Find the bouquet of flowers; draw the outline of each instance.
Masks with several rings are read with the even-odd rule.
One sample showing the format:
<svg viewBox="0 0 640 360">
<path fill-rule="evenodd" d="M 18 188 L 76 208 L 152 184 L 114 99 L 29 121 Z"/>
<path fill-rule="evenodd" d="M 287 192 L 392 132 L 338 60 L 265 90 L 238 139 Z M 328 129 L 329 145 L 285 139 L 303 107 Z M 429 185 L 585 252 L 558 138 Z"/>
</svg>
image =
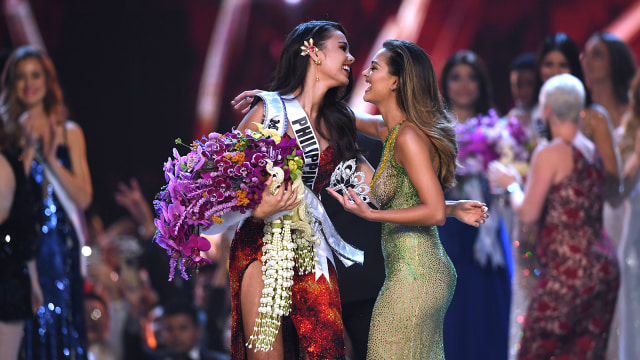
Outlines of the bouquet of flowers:
<svg viewBox="0 0 640 360">
<path fill-rule="evenodd" d="M 198 266 L 211 261 L 200 255 L 201 251 L 207 251 L 210 247 L 209 241 L 200 235 L 202 229 L 209 228 L 224 223 L 223 215 L 238 212 L 243 214 L 253 209 L 260 203 L 266 180 L 271 173 L 275 176 L 272 186 L 276 186 L 284 181 L 293 181 L 300 178 L 303 161 L 294 139 L 288 140 L 281 139 L 278 133 L 272 130 L 265 130 L 259 125 L 260 132 L 253 132 L 248 130 L 244 133 L 237 130 L 224 134 L 214 133 L 195 141 L 190 145 L 186 145 L 178 138 L 175 143 L 190 147 L 190 152 L 182 157 L 175 148 L 172 157 L 164 165 L 165 178 L 167 183 L 157 195 L 154 205 L 156 215 L 155 224 L 157 228 L 155 241 L 166 250 L 170 257 L 170 281 L 174 276 L 176 266 L 180 269 L 183 278 L 187 279 L 186 266 Z"/>
<path fill-rule="evenodd" d="M 461 165 L 458 170 L 459 175 L 481 174 L 485 172 L 489 163 L 494 160 L 498 160 L 505 164 L 513 164 L 522 174 L 526 173 L 526 165 L 529 155 L 527 136 L 525 130 L 514 117 L 503 120 L 499 119 L 495 110 L 491 109 L 488 115 L 469 119 L 463 123 L 458 123 L 455 128 L 458 145 L 458 160 Z"/>
</svg>

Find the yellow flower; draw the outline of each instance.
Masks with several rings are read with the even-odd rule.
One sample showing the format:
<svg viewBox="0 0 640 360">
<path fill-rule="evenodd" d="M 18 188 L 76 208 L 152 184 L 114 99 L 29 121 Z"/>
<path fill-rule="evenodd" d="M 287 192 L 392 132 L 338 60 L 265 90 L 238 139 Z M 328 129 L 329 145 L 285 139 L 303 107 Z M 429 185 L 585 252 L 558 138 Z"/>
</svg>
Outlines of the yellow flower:
<svg viewBox="0 0 640 360">
<path fill-rule="evenodd" d="M 276 130 L 270 129 L 264 129 L 263 125 L 258 123 L 254 123 L 258 128 L 259 132 L 266 137 L 271 137 L 275 142 L 278 145 L 281 140 L 281 138 L 279 134 Z"/>
<path fill-rule="evenodd" d="M 288 160 L 288 166 L 290 170 L 290 172 L 294 172 L 297 171 L 298 167 L 298 166 L 295 160 L 290 160 L 292 159 Z"/>
</svg>

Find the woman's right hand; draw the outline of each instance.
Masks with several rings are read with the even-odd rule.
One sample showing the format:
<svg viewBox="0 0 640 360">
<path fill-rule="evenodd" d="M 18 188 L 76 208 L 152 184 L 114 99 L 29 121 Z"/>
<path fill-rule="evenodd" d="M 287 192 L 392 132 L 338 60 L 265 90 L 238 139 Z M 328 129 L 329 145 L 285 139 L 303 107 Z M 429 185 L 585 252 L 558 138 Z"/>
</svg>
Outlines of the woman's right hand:
<svg viewBox="0 0 640 360">
<path fill-rule="evenodd" d="M 262 196 L 262 200 L 254 210 L 253 209 L 252 215 L 257 218 L 261 219 L 265 219 L 280 212 L 293 209 L 299 205 L 301 201 L 296 201 L 297 197 L 297 188 L 292 190 L 292 184 L 289 182 L 278 187 L 275 194 L 271 193 L 271 185 L 273 181 L 273 177 L 271 177 L 265 182 L 266 186 Z"/>
<path fill-rule="evenodd" d="M 31 276 L 31 307 L 34 314 L 36 314 L 38 310 L 43 304 L 44 300 L 42 291 L 37 276 Z"/>
<path fill-rule="evenodd" d="M 257 94 L 264 90 L 255 89 L 253 90 L 248 90 L 244 91 L 235 97 L 231 102 L 235 110 L 240 110 L 242 114 L 246 114 L 250 109 L 254 99 Z"/>
</svg>

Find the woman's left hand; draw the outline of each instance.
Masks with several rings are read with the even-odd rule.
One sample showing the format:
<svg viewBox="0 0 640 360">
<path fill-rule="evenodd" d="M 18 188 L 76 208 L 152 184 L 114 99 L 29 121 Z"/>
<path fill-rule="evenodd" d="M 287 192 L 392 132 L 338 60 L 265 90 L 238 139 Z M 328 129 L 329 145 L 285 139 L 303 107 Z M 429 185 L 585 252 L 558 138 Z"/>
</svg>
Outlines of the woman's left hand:
<svg viewBox="0 0 640 360">
<path fill-rule="evenodd" d="M 488 166 L 488 177 L 490 184 L 492 188 L 498 188 L 505 189 L 511 184 L 515 182 L 521 183 L 521 177 L 516 169 L 510 164 L 505 166 L 501 163 L 497 161 L 492 161 Z"/>
<path fill-rule="evenodd" d="M 264 90 L 253 89 L 255 90 L 246 90 L 239 94 L 231 101 L 231 105 L 233 106 L 234 110 L 239 111 L 243 114 L 245 114 L 251 109 L 251 105 L 256 95 Z"/>
<path fill-rule="evenodd" d="M 485 221 L 489 216 L 488 209 L 485 204 L 474 200 L 462 200 L 455 202 L 452 214 L 460 221 L 466 224 L 477 227 L 485 222 Z"/>
<path fill-rule="evenodd" d="M 350 212 L 365 219 L 370 220 L 370 216 L 372 211 L 368 204 L 358 197 L 357 193 L 352 189 L 348 189 L 349 195 L 343 193 L 342 195 L 337 193 L 336 191 L 330 188 L 325 189 L 336 199 L 339 201 L 346 211 Z"/>
</svg>

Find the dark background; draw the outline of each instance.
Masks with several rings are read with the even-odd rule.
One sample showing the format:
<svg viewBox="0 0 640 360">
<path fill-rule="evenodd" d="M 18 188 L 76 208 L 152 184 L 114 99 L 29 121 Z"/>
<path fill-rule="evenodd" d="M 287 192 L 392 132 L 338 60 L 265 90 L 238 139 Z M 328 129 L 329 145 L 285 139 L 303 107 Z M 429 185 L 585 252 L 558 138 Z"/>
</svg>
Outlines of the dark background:
<svg viewBox="0 0 640 360">
<path fill-rule="evenodd" d="M 134 177 L 139 178 L 147 197 L 151 200 L 164 181 L 162 166 L 171 153 L 174 138 L 190 139 L 201 136 L 195 123 L 198 86 L 209 41 L 222 2 L 218 0 L 32 0 L 31 4 L 45 44 L 56 66 L 72 119 L 80 124 L 85 132 L 94 188 L 93 209 L 109 222 L 122 214 L 112 197 L 116 182 Z M 496 104 L 500 112 L 505 113 L 511 105 L 508 83 L 508 67 L 514 57 L 524 52 L 535 51 L 545 35 L 563 30 L 581 46 L 594 31 L 604 29 L 635 1 L 629 0 L 483 0 L 432 0 L 417 43 L 431 54 L 435 66 L 439 70 L 449 54 L 432 53 L 440 41 L 448 41 L 451 52 L 468 47 L 477 52 L 488 66 L 493 83 Z M 356 57 L 355 76 L 365 63 L 380 28 L 398 12 L 400 1 L 378 0 L 304 0 L 294 5 L 281 0 L 249 0 L 249 15 L 242 33 L 232 40 L 231 58 L 225 77 L 218 131 L 227 131 L 241 119 L 240 115 L 233 113 L 229 102 L 240 90 L 265 87 L 270 80 L 282 43 L 288 31 L 301 22 L 314 19 L 325 19 L 341 22 L 347 30 L 352 54 Z M 13 47 L 3 15 L 0 19 L 0 48 L 9 50 Z M 640 38 L 636 36 L 629 41 L 636 54 L 640 54 Z M 442 37 L 450 29 L 456 36 Z"/>
</svg>

